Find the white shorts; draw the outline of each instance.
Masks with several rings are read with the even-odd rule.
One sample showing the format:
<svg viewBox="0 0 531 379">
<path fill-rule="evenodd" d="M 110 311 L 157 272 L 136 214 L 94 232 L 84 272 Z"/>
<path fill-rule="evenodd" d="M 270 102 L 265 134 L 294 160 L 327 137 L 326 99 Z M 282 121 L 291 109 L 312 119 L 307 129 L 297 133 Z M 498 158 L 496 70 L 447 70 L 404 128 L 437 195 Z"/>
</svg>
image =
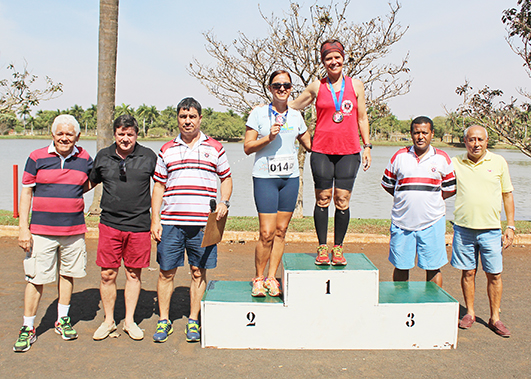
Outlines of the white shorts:
<svg viewBox="0 0 531 379">
<path fill-rule="evenodd" d="M 57 268 L 59 268 L 59 274 L 66 277 L 79 278 L 86 276 L 87 255 L 84 234 L 77 234 L 79 235 L 67 236 L 32 235 L 33 239 L 33 244 L 31 256 L 26 258 L 24 262 L 24 268 L 27 282 L 39 285 L 55 282 L 57 278 Z"/>
</svg>

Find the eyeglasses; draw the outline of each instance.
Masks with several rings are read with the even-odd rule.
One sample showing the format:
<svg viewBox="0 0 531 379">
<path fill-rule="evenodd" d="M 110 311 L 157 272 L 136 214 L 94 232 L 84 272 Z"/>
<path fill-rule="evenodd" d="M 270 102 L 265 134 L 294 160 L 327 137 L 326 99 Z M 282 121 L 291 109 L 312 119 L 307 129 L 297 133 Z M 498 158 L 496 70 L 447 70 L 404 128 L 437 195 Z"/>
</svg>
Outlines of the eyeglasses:
<svg viewBox="0 0 531 379">
<path fill-rule="evenodd" d="M 120 179 L 120 180 L 125 181 L 126 179 L 126 171 L 125 160 L 121 160 L 119 163 Z"/>
<path fill-rule="evenodd" d="M 282 83 L 275 82 L 277 83 L 272 83 L 271 86 L 274 90 L 280 90 L 283 86 L 286 90 L 291 89 L 292 85 L 293 84 L 288 82 Z"/>
</svg>

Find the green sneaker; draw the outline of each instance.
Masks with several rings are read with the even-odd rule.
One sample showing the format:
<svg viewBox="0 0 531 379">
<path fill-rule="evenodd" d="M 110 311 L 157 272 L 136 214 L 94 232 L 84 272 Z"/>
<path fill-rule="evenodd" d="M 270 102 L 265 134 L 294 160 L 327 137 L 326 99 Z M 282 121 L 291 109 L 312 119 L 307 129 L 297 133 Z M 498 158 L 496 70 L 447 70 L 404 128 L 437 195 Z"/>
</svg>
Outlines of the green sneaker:
<svg viewBox="0 0 531 379">
<path fill-rule="evenodd" d="M 158 321 L 156 331 L 153 337 L 154 342 L 158 342 L 161 343 L 165 342 L 168 338 L 169 335 L 173 333 L 173 328 L 171 323 L 169 320 L 163 319 L 165 320 L 160 320 Z"/>
<path fill-rule="evenodd" d="M 30 329 L 30 328 L 26 326 L 22 326 L 19 333 L 19 336 L 12 349 L 16 352 L 24 352 L 30 350 L 31 346 L 37 339 L 36 333 L 35 332 L 35 328 Z"/>
<path fill-rule="evenodd" d="M 70 317 L 66 316 L 65 316 L 55 323 L 55 332 L 60 335 L 65 340 L 73 340 L 78 338 L 77 332 L 74 330 L 70 322 Z"/>
<path fill-rule="evenodd" d="M 199 342 L 200 340 L 199 326 L 197 321 L 195 320 L 189 319 L 185 329 L 186 339 L 187 342 Z"/>
</svg>

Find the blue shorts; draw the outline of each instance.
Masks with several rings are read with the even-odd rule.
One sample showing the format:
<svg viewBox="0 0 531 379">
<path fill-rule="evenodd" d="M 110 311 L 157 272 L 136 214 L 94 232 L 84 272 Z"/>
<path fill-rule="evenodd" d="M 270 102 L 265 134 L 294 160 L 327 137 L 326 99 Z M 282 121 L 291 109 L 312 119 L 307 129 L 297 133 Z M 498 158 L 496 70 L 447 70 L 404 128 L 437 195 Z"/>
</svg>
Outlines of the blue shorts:
<svg viewBox="0 0 531 379">
<path fill-rule="evenodd" d="M 503 246 L 501 229 L 488 229 L 476 230 L 454 225 L 454 232 L 451 265 L 456 268 L 462 270 L 473 270 L 478 268 L 478 255 L 480 255 L 483 270 L 487 273 L 496 274 L 503 272 L 503 253 L 502 255 Z"/>
<path fill-rule="evenodd" d="M 253 177 L 253 187 L 255 203 L 258 213 L 275 214 L 279 211 L 284 212 L 293 212 L 296 205 L 299 187 L 299 177 L 283 178 L 261 178 Z"/>
<path fill-rule="evenodd" d="M 397 269 L 404 270 L 412 269 L 415 265 L 415 258 L 418 254 L 418 267 L 424 270 L 438 270 L 448 262 L 445 244 L 445 238 L 446 224 L 445 217 L 443 217 L 431 226 L 419 231 L 410 231 L 402 229 L 392 224 L 390 230 L 391 234 L 390 243 L 389 260 Z"/>
<path fill-rule="evenodd" d="M 185 249 L 188 256 L 188 263 L 192 266 L 200 268 L 209 269 L 215 268 L 217 264 L 217 245 L 205 247 L 201 247 L 201 243 L 203 238 L 203 227 L 195 226 L 171 225 L 162 225 L 162 232 L 161 241 L 157 246 L 157 261 L 162 271 L 168 271 L 184 265 L 184 257 Z"/>
</svg>

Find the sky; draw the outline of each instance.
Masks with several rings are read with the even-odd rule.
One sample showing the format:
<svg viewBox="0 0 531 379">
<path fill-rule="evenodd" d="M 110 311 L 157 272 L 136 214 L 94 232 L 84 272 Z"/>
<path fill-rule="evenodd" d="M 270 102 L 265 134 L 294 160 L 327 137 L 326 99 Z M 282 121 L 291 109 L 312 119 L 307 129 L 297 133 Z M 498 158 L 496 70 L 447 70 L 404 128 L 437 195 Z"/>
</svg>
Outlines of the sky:
<svg viewBox="0 0 531 379">
<path fill-rule="evenodd" d="M 512 96 L 521 98 L 516 89 L 530 87 L 531 81 L 522 66 L 523 62 L 510 48 L 505 40 L 506 32 L 501 20 L 503 10 L 516 6 L 516 0 L 402 0 L 398 18 L 400 25 L 409 27 L 404 37 L 394 46 L 386 61 L 397 62 L 409 52 L 409 74 L 413 81 L 410 92 L 389 101 L 390 110 L 400 119 L 408 119 L 419 115 L 442 116 L 459 105 L 461 99 L 454 90 L 468 79 L 474 90 L 486 86 L 502 89 L 508 99 Z M 134 109 L 143 103 L 163 109 L 170 105 L 174 106 L 184 97 L 193 96 L 204 106 L 219 111 L 225 110 L 198 80 L 189 75 L 186 69 L 194 57 L 206 64 L 214 65 L 215 61 L 206 53 L 203 33 L 212 30 L 219 40 L 230 42 L 241 32 L 255 38 L 267 35 L 267 26 L 261 17 L 258 6 L 265 15 L 281 15 L 289 6 L 289 0 L 268 0 L 261 3 L 253 0 L 198 1 L 150 0 L 121 0 L 119 14 L 116 104 L 130 104 Z M 56 99 L 41 103 L 38 109 L 65 109 L 77 104 L 85 108 L 97 102 L 97 81 L 99 0 L 0 0 L 0 79 L 10 74 L 4 67 L 12 63 L 21 69 L 26 62 L 29 71 L 42 78 L 48 76 L 63 84 L 64 93 Z M 352 1 L 347 10 L 348 22 L 360 23 L 387 13 L 389 9 L 388 0 Z M 315 1 L 299 1 L 301 8 L 306 9 Z M 326 5 L 331 2 L 318 0 L 318 4 Z"/>
</svg>

